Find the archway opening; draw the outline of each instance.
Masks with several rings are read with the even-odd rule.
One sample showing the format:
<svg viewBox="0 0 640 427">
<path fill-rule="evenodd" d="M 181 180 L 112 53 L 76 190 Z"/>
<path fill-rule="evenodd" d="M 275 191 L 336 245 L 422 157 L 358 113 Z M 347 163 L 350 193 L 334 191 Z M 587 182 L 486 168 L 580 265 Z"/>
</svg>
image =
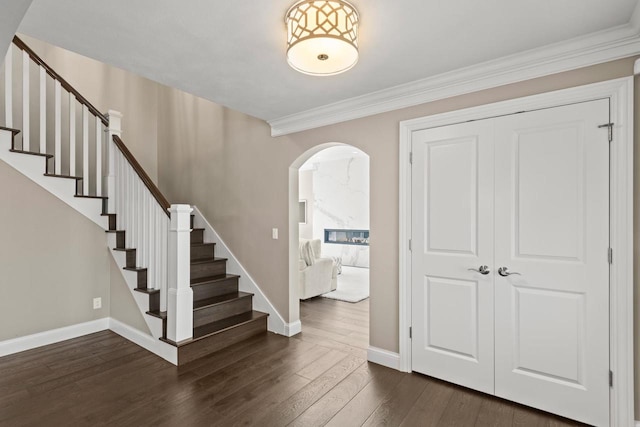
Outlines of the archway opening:
<svg viewBox="0 0 640 427">
<path fill-rule="evenodd" d="M 356 147 L 339 143 L 330 143 L 317 146 L 307 151 L 291 164 L 289 178 L 289 300 L 291 335 L 300 331 L 305 321 L 305 333 L 335 339 L 356 347 L 367 348 L 369 343 L 369 191 L 370 186 L 369 155 Z"/>
</svg>

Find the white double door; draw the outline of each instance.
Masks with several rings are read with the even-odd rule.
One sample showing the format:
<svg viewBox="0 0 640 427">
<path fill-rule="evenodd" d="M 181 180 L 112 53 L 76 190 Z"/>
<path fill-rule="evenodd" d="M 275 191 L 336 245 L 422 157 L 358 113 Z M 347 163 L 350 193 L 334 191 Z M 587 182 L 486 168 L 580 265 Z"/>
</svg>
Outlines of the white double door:
<svg viewBox="0 0 640 427">
<path fill-rule="evenodd" d="M 597 426 L 609 424 L 609 149 L 606 129 L 597 128 L 609 120 L 609 100 L 600 100 L 414 132 L 412 140 L 412 370 Z"/>
</svg>

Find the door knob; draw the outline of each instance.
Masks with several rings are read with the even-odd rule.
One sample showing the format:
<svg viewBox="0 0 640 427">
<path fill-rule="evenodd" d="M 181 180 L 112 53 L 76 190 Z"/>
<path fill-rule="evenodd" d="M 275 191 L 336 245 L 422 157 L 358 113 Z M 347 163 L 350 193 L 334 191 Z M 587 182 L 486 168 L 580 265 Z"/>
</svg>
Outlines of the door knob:
<svg viewBox="0 0 640 427">
<path fill-rule="evenodd" d="M 516 272 L 509 272 L 507 267 L 500 267 L 498 270 L 498 274 L 501 276 L 506 277 L 512 275 L 521 275 L 520 273 Z"/>
<path fill-rule="evenodd" d="M 477 272 L 483 275 L 486 275 L 490 273 L 490 271 L 487 265 L 482 265 L 477 269 L 469 268 L 468 270 Z"/>
</svg>

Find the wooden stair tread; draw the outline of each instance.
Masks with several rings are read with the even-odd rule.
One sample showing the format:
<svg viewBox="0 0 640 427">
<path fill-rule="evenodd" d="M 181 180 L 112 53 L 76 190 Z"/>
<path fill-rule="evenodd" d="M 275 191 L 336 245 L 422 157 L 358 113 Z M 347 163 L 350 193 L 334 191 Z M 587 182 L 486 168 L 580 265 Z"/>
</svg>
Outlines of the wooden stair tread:
<svg viewBox="0 0 640 427">
<path fill-rule="evenodd" d="M 14 135 L 16 135 L 20 133 L 21 131 L 17 129 L 8 127 L 0 126 L 0 130 L 3 130 L 11 132 Z"/>
<path fill-rule="evenodd" d="M 137 272 L 146 271 L 147 269 L 147 268 L 129 267 L 124 267 L 123 269 L 128 271 L 132 271 Z"/>
<path fill-rule="evenodd" d="M 198 246 L 211 246 L 211 245 L 215 246 L 217 244 L 213 242 L 205 242 L 203 243 L 191 243 L 190 245 L 191 247 Z"/>
<path fill-rule="evenodd" d="M 148 314 L 154 317 L 156 317 L 162 319 L 162 320 L 166 320 L 167 316 L 167 312 L 165 310 L 164 312 L 158 311 L 147 311 L 146 314 Z"/>
<path fill-rule="evenodd" d="M 193 332 L 193 338 L 190 342 L 194 342 L 222 332 L 237 326 L 257 320 L 267 317 L 268 314 L 253 310 L 249 312 L 223 319 L 219 321 L 208 324 L 195 328 Z"/>
<path fill-rule="evenodd" d="M 254 295 L 252 293 L 248 293 L 239 291 L 235 293 L 226 294 L 210 298 L 197 301 L 194 301 L 193 306 L 194 311 L 195 311 L 210 307 L 227 302 L 249 297 Z"/>
<path fill-rule="evenodd" d="M 191 282 L 191 286 L 195 286 L 213 283 L 215 282 L 222 281 L 233 278 L 238 278 L 241 276 L 231 274 L 227 274 L 223 276 L 206 277 L 202 278 L 194 279 Z"/>
<path fill-rule="evenodd" d="M 228 258 L 219 258 L 215 257 L 217 258 L 208 258 L 193 260 L 189 263 L 192 265 L 201 264 L 211 263 L 222 262 L 226 262 Z"/>
<path fill-rule="evenodd" d="M 116 248 L 118 247 L 112 249 L 115 251 L 121 251 L 125 252 L 136 251 L 136 249 L 134 248 Z"/>
<path fill-rule="evenodd" d="M 155 294 L 160 292 L 160 290 L 158 289 L 140 288 L 135 287 L 134 290 L 135 291 L 146 294 Z"/>
<path fill-rule="evenodd" d="M 55 157 L 54 156 L 49 154 L 36 152 L 22 150 L 14 149 L 10 149 L 9 151 L 21 154 L 25 154 L 39 156 L 46 157 L 47 159 Z"/>
<path fill-rule="evenodd" d="M 177 343 L 174 342 L 165 338 L 161 338 L 161 340 L 177 347 L 182 347 L 199 341 L 213 336 L 239 326 L 266 318 L 268 314 L 256 311 L 251 311 L 249 312 L 227 318 L 222 320 L 198 327 L 193 329 L 193 337 L 194 338 Z"/>
<path fill-rule="evenodd" d="M 83 195 L 79 195 L 77 194 L 73 197 L 82 198 L 99 199 L 103 200 L 107 200 L 109 198 L 105 196 Z"/>
<path fill-rule="evenodd" d="M 45 173 L 44 176 L 59 178 L 71 179 L 78 180 L 83 180 L 83 178 L 78 176 L 65 175 L 55 174 Z"/>
</svg>

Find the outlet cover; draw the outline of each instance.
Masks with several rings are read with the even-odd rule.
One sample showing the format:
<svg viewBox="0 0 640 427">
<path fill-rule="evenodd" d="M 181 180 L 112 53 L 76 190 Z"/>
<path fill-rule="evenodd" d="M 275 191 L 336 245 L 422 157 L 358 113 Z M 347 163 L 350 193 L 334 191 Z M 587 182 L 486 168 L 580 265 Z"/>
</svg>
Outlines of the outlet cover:
<svg viewBox="0 0 640 427">
<path fill-rule="evenodd" d="M 102 308 L 102 302 L 100 297 L 93 299 L 93 309 L 98 309 Z"/>
</svg>

